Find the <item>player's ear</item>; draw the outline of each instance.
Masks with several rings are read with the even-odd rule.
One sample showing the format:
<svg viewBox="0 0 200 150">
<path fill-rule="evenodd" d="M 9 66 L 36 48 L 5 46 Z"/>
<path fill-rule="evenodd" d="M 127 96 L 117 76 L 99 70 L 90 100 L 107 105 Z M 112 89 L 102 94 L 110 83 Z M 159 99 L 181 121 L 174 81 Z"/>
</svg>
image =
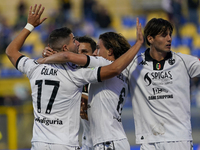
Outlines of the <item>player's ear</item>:
<svg viewBox="0 0 200 150">
<path fill-rule="evenodd" d="M 109 49 L 108 52 L 109 57 L 110 56 L 113 55 L 113 49 Z"/>
<path fill-rule="evenodd" d="M 150 44 L 152 44 L 153 41 L 153 37 L 149 35 L 148 34 L 147 39 Z"/>
<path fill-rule="evenodd" d="M 65 43 L 62 47 L 62 51 L 68 51 L 68 47 Z"/>
</svg>

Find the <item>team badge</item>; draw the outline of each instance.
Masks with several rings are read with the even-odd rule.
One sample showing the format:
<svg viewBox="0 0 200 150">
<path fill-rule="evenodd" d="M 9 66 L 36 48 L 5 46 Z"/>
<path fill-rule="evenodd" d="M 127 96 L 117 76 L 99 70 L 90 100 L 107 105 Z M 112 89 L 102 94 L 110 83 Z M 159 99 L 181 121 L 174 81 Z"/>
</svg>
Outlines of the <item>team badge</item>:
<svg viewBox="0 0 200 150">
<path fill-rule="evenodd" d="M 171 57 L 168 61 L 169 64 L 172 65 L 175 63 L 175 59 L 171 59 Z"/>
<path fill-rule="evenodd" d="M 159 70 L 161 69 L 161 64 L 159 63 L 156 64 L 156 69 Z"/>
</svg>

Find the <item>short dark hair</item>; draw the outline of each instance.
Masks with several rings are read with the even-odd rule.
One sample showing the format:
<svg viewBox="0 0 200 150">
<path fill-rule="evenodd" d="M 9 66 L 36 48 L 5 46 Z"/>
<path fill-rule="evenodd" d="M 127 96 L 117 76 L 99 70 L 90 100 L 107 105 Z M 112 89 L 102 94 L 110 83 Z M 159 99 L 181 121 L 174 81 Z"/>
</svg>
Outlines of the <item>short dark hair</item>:
<svg viewBox="0 0 200 150">
<path fill-rule="evenodd" d="M 82 37 L 78 37 L 74 38 L 78 41 L 80 42 L 78 43 L 89 43 L 92 49 L 92 51 L 93 53 L 96 49 L 96 42 L 91 38 L 87 36 L 80 36 Z"/>
<path fill-rule="evenodd" d="M 116 59 L 120 57 L 122 55 L 127 51 L 129 50 L 131 46 L 130 45 L 128 41 L 127 42 L 126 38 L 121 35 L 121 34 L 113 32 L 108 32 L 101 34 L 98 38 L 102 40 L 104 45 L 106 49 L 111 49 L 109 48 L 113 49 L 113 53 L 115 58 Z"/>
<path fill-rule="evenodd" d="M 161 18 L 154 18 L 150 20 L 146 25 L 144 29 L 144 37 L 146 41 L 147 44 L 150 45 L 149 41 L 147 39 L 148 35 L 152 36 L 154 38 L 156 35 L 164 33 L 168 30 L 171 30 L 169 31 L 173 32 L 173 28 L 172 24 L 168 21 Z"/>
<path fill-rule="evenodd" d="M 69 36 L 72 32 L 71 29 L 70 29 L 66 27 L 61 27 L 63 28 L 56 29 L 51 32 L 48 38 L 48 43 L 50 47 L 54 50 L 60 50 L 63 45 L 63 41 L 69 38 Z"/>
</svg>

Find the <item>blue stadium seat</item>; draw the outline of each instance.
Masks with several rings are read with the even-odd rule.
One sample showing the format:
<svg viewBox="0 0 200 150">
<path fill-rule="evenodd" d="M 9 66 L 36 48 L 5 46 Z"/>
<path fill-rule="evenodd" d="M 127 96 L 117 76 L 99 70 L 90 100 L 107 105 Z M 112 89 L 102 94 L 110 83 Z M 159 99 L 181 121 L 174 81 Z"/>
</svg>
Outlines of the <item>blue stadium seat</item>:
<svg viewBox="0 0 200 150">
<path fill-rule="evenodd" d="M 174 36 L 173 38 L 172 36 L 172 41 L 171 46 L 175 47 L 176 48 L 181 45 L 181 40 L 178 36 Z"/>
<path fill-rule="evenodd" d="M 1 71 L 0 75 L 2 79 L 3 78 L 18 78 L 23 76 L 23 73 L 22 73 L 14 68 L 13 69 L 9 68 L 2 68 Z"/>
<path fill-rule="evenodd" d="M 33 45 L 31 44 L 26 44 L 22 46 L 21 51 L 22 52 L 28 53 L 29 54 L 33 54 Z"/>
<path fill-rule="evenodd" d="M 136 26 L 136 19 L 134 17 L 130 16 L 123 16 L 122 19 L 122 25 L 125 27 L 130 28 Z"/>
<path fill-rule="evenodd" d="M 199 58 L 200 58 L 200 48 L 194 48 L 192 49 L 191 50 L 191 55 L 195 56 Z"/>
<path fill-rule="evenodd" d="M 139 19 L 140 24 L 141 22 L 142 27 L 145 27 L 147 19 L 146 16 L 140 16 L 138 17 Z"/>
<path fill-rule="evenodd" d="M 192 48 L 193 41 L 192 37 L 182 37 L 181 42 L 181 44 L 190 48 Z"/>
<path fill-rule="evenodd" d="M 40 25 L 34 28 L 34 31 L 41 32 L 42 30 L 42 28 L 43 24 Z"/>
<path fill-rule="evenodd" d="M 14 68 L 15 69 L 10 69 L 12 76 L 12 77 L 17 78 L 21 78 L 23 75 L 23 73 Z"/>
<path fill-rule="evenodd" d="M 197 29 L 198 34 L 200 34 L 200 26 L 198 26 Z"/>
<path fill-rule="evenodd" d="M 125 27 L 131 28 L 135 26 L 136 26 L 137 21 L 136 23 L 137 19 L 138 18 L 131 16 L 125 16 L 123 17 L 122 18 L 122 25 Z M 139 20 L 139 21 L 141 24 L 143 28 L 146 24 L 147 19 L 146 16 L 138 16 Z"/>
<path fill-rule="evenodd" d="M 2 68 L 1 71 L 1 78 L 6 78 L 10 76 L 9 69 L 5 68 Z"/>
</svg>

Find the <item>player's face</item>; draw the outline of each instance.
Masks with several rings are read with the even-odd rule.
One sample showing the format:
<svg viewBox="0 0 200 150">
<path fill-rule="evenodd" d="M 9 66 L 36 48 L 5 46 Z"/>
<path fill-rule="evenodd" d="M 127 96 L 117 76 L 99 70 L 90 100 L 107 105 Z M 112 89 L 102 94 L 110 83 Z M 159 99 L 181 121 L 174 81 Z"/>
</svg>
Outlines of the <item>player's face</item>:
<svg viewBox="0 0 200 150">
<path fill-rule="evenodd" d="M 100 38 L 97 45 L 97 56 L 101 56 L 107 59 L 108 55 L 108 53 L 109 51 L 104 47 L 103 42 Z"/>
<path fill-rule="evenodd" d="M 168 30 L 164 33 L 162 33 L 155 36 L 155 38 L 150 39 L 153 40 L 149 43 L 151 43 L 151 49 L 155 50 L 159 52 L 169 52 L 171 49 L 171 45 L 172 39 L 171 34 L 172 36 L 172 32 L 169 31 L 171 30 Z"/>
<path fill-rule="evenodd" d="M 68 45 L 67 46 L 69 51 L 71 52 L 78 53 L 78 49 L 80 44 L 75 38 L 72 32 L 70 35 L 70 40 Z"/>
<path fill-rule="evenodd" d="M 78 51 L 79 54 L 91 55 L 90 56 L 93 54 L 92 49 L 90 43 L 80 43 Z"/>
</svg>

